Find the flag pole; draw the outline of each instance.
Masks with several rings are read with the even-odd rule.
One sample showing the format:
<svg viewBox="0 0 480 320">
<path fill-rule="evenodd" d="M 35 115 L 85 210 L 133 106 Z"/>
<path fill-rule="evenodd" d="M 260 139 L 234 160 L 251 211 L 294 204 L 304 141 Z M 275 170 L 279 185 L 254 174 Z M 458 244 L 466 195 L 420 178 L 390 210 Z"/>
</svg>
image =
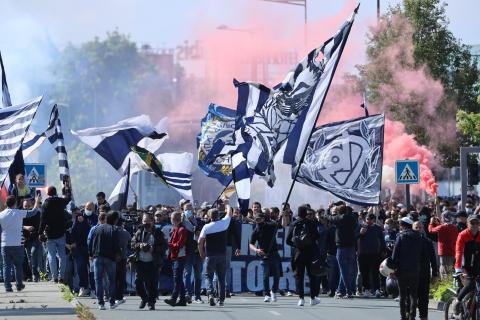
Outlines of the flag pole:
<svg viewBox="0 0 480 320">
<path fill-rule="evenodd" d="M 292 193 L 296 180 L 297 180 L 300 169 L 305 157 L 309 142 L 315 130 L 315 127 L 322 109 L 322 107 L 320 107 L 315 119 L 306 144 L 299 162 L 291 185 L 286 199 L 284 204 L 287 205 Z M 335 73 L 342 54 L 350 33 L 354 21 L 353 20 L 347 31 L 345 39 L 341 45 L 339 52 L 339 57 L 335 63 L 333 68 L 332 75 L 327 86 L 326 92 L 321 101 L 321 106 L 323 106 L 325 100 L 327 95 Z M 355 9 L 354 12 L 355 16 L 357 14 L 360 4 L 360 2 Z"/>
<path fill-rule="evenodd" d="M 233 177 L 230 181 L 225 187 L 222 191 L 217 198 L 214 203 L 215 203 L 219 201 L 221 197 L 231 184 L 233 179 Z"/>
</svg>

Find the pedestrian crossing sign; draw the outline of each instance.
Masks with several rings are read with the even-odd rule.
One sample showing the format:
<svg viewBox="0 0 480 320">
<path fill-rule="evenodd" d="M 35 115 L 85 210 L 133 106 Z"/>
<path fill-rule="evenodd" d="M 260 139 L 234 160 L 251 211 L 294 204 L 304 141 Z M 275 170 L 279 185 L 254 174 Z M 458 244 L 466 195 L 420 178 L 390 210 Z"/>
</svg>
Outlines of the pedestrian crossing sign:
<svg viewBox="0 0 480 320">
<path fill-rule="evenodd" d="M 46 185 L 46 173 L 45 164 L 36 163 L 28 164 L 26 162 L 25 167 L 25 183 L 30 187 L 45 187 Z"/>
<path fill-rule="evenodd" d="M 420 180 L 419 164 L 419 160 L 397 160 L 395 168 L 396 182 L 398 184 L 418 184 Z"/>
</svg>

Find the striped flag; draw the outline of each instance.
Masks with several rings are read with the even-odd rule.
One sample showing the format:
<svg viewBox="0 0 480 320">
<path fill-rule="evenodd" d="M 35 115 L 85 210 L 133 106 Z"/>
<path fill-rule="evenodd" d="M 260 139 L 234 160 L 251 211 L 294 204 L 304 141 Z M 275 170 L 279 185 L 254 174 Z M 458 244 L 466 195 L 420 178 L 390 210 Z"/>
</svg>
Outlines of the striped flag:
<svg viewBox="0 0 480 320">
<path fill-rule="evenodd" d="M 33 152 L 46 140 L 46 136 L 45 133 L 40 134 L 36 134 L 31 130 L 29 130 L 23 141 L 22 145 L 22 149 L 23 157 L 25 158 L 27 157 Z"/>
<path fill-rule="evenodd" d="M 121 210 L 127 207 L 128 195 L 129 190 L 130 186 L 130 160 L 129 160 L 127 172 L 124 175 L 119 181 L 112 192 L 112 193 L 108 199 L 108 203 L 110 203 L 110 208 L 117 211 Z"/>
<path fill-rule="evenodd" d="M 40 104 L 43 97 L 39 97 L 25 103 L 19 105 L 0 109 L 0 181 L 3 183 L 8 175 L 11 166 L 17 153 L 21 148 L 25 136 Z"/>
<path fill-rule="evenodd" d="M 257 101 L 249 101 L 247 109 L 255 109 L 253 116 L 246 119 L 245 124 L 241 131 L 242 140 L 236 140 L 236 148 L 232 156 L 233 178 L 236 186 L 238 199 L 243 212 L 248 208 L 250 196 L 250 183 L 254 174 L 262 176 L 268 181 L 269 185 L 273 185 L 275 179 L 273 161 L 276 154 L 286 144 L 283 162 L 294 166 L 298 154 L 303 152 L 314 127 L 317 117 L 320 112 L 344 46 L 346 42 L 358 8 L 354 12 L 335 35 L 313 50 L 301 61 L 269 95 L 267 100 L 259 106 Z"/>
<path fill-rule="evenodd" d="M 1 74 L 2 80 L 1 78 L 2 86 L 2 101 L 3 107 L 7 107 L 12 105 L 12 104 L 8 87 L 6 77 L 5 71 L 1 54 L 1 51 L 0 53 L 0 60 Z"/>
<path fill-rule="evenodd" d="M 61 128 L 61 123 L 60 119 L 57 105 L 55 104 L 52 109 L 50 116 L 49 125 L 45 133 L 46 136 L 52 145 L 54 145 L 57 153 L 59 162 L 59 166 L 60 180 L 63 181 L 70 176 L 69 169 L 67 152 L 65 147 L 64 138 Z"/>
<path fill-rule="evenodd" d="M 136 146 L 132 146 L 131 149 L 135 153 L 141 158 L 148 168 L 148 170 L 157 176 L 165 184 L 174 189 L 187 199 L 192 199 L 191 173 L 191 169 L 193 162 L 193 155 L 190 153 L 177 154 L 171 153 L 166 153 L 155 155 L 142 147 Z"/>
</svg>

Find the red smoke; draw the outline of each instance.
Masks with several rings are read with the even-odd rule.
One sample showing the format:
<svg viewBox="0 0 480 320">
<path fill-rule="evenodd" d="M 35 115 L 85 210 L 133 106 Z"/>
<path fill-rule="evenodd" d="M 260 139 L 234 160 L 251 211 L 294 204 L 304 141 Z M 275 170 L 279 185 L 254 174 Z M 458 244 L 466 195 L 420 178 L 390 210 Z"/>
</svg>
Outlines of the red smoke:
<svg viewBox="0 0 480 320">
<path fill-rule="evenodd" d="M 329 18 L 310 22 L 307 28 L 308 34 L 307 50 L 305 46 L 303 21 L 299 21 L 293 30 L 291 24 L 285 26 L 281 21 L 291 21 L 291 16 L 274 15 L 273 11 L 259 10 L 258 1 L 246 1 L 246 5 L 237 14 L 243 17 L 243 25 L 231 25 L 215 28 L 210 21 L 211 17 L 199 12 L 197 22 L 192 28 L 192 37 L 199 40 L 203 49 L 202 63 L 185 65 L 188 90 L 188 96 L 176 106 L 168 106 L 170 123 L 171 140 L 180 145 L 185 145 L 185 141 L 193 141 L 194 136 L 199 129 L 199 122 L 206 112 L 208 103 L 213 102 L 235 109 L 236 105 L 237 93 L 232 83 L 233 78 L 243 81 L 257 81 L 271 87 L 281 81 L 289 70 L 310 50 L 319 45 L 335 33 L 339 27 L 351 13 L 356 5 L 356 1 L 348 1 L 340 12 Z M 359 80 L 354 77 L 342 79 L 343 74 L 357 64 L 364 63 L 365 39 L 362 28 L 367 22 L 357 19 L 354 25 L 331 87 L 319 120 L 320 124 L 363 116 L 364 112 L 360 107 L 363 88 L 359 88 Z M 399 88 L 392 86 L 386 86 L 380 89 L 385 98 L 382 105 L 376 106 L 370 105 L 370 112 L 378 111 L 382 112 L 387 109 L 388 97 L 402 101 L 417 99 L 426 100 L 427 109 L 422 112 L 430 116 L 443 95 L 443 89 L 438 81 L 433 80 L 423 68 L 407 70 L 397 63 L 395 59 L 401 52 L 412 49 L 411 39 L 388 48 L 381 65 L 370 68 L 389 67 L 389 63 L 398 67 L 398 72 L 393 74 L 395 83 L 404 84 Z M 420 187 L 432 195 L 437 193 L 437 186 L 431 170 L 436 164 L 432 152 L 417 143 L 412 135 L 406 134 L 404 126 L 399 122 L 387 120 L 385 130 L 384 173 L 384 184 L 395 190 L 395 185 L 388 182 L 396 159 L 418 159 L 421 164 L 421 182 Z M 266 67 L 264 61 L 270 61 L 286 53 L 293 53 L 290 63 Z M 152 109 L 151 114 L 158 114 L 158 106 L 153 102 L 143 101 L 143 109 Z"/>
</svg>

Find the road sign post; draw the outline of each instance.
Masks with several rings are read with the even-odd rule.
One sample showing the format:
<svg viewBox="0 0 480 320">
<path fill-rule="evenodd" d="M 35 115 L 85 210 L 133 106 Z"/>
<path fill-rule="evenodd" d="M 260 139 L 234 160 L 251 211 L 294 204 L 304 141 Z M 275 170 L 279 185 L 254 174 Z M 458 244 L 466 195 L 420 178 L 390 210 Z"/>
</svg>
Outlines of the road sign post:
<svg viewBox="0 0 480 320">
<path fill-rule="evenodd" d="M 418 160 L 397 160 L 395 166 L 395 175 L 397 184 L 405 184 L 405 200 L 408 211 L 409 210 L 410 204 L 410 184 L 418 184 L 420 181 L 420 169 Z"/>
<path fill-rule="evenodd" d="M 25 166 L 25 183 L 30 187 L 45 187 L 46 185 L 46 168 L 45 164 L 37 163 L 26 163 Z"/>
</svg>

